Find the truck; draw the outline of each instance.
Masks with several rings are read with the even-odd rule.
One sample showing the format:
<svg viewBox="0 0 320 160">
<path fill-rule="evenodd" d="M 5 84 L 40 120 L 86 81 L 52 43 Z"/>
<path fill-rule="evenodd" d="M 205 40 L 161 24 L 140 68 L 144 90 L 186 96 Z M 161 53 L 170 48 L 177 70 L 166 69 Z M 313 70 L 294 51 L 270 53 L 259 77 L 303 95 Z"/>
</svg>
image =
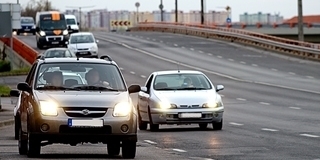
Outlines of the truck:
<svg viewBox="0 0 320 160">
<path fill-rule="evenodd" d="M 69 29 L 69 34 L 75 33 L 79 32 L 79 21 L 78 23 L 77 19 L 75 15 L 65 15 L 66 21 L 67 21 L 67 25 L 71 27 L 70 31 Z"/>
<path fill-rule="evenodd" d="M 42 12 L 37 12 L 36 17 L 36 38 L 37 48 L 42 49 L 46 46 L 46 47 L 50 48 L 51 47 L 56 47 L 61 46 L 66 47 L 69 39 L 69 34 L 68 30 L 72 30 L 71 29 L 70 25 L 68 28 L 67 23 L 65 16 L 65 14 L 57 11 L 46 11 Z"/>
</svg>

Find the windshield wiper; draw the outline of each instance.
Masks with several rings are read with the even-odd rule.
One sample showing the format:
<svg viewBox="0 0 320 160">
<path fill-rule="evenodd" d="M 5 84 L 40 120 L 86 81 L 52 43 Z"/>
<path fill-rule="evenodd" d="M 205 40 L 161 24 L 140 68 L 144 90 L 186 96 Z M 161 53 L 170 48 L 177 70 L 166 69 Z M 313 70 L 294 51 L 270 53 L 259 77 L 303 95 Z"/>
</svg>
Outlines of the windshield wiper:
<svg viewBox="0 0 320 160">
<path fill-rule="evenodd" d="M 42 87 L 37 87 L 36 90 L 78 90 L 80 89 L 71 88 L 60 86 L 44 86 Z"/>
<path fill-rule="evenodd" d="M 160 89 L 155 89 L 158 90 L 176 90 L 172 88 L 158 88 Z"/>
<path fill-rule="evenodd" d="M 207 88 L 199 87 L 184 87 L 180 88 L 177 88 L 177 90 L 207 90 Z"/>
<path fill-rule="evenodd" d="M 117 92 L 120 90 L 109 88 L 110 87 L 97 86 L 93 86 L 89 85 L 91 86 L 82 86 L 74 87 L 74 89 L 81 90 L 92 90 L 107 91 L 117 91 Z"/>
</svg>

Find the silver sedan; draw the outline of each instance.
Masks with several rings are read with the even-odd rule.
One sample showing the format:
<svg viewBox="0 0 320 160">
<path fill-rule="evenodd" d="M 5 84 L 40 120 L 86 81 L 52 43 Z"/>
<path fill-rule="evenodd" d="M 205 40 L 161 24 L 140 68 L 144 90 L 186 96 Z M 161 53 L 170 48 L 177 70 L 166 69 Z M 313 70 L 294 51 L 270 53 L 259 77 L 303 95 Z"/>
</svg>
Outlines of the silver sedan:
<svg viewBox="0 0 320 160">
<path fill-rule="evenodd" d="M 207 76 L 203 73 L 199 71 L 185 70 L 180 71 L 177 70 L 173 71 L 165 71 L 153 72 L 146 81 L 145 87 L 141 87 L 138 97 L 138 103 L 137 107 L 139 116 L 139 130 L 146 130 L 149 122 L 151 132 L 159 129 L 159 124 L 188 124 L 197 123 L 201 129 L 207 128 L 208 124 L 212 124 L 214 130 L 221 130 L 223 125 L 223 120 L 224 106 L 221 97 L 217 92 L 224 89 L 224 85 L 218 85 L 215 87 Z"/>
</svg>

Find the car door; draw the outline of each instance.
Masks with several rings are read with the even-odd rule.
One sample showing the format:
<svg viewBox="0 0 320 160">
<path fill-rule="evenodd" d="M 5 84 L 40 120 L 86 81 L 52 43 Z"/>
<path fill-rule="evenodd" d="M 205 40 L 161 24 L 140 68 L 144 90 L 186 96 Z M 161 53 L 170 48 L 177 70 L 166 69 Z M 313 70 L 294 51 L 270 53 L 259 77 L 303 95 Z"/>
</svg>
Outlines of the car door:
<svg viewBox="0 0 320 160">
<path fill-rule="evenodd" d="M 27 132 L 27 125 L 28 109 L 30 105 L 30 93 L 25 91 L 21 91 L 21 99 L 20 112 L 21 128 L 23 132 Z M 31 86 L 33 81 L 34 75 L 37 65 L 37 63 L 35 63 L 30 70 L 30 71 L 27 77 L 25 82 L 27 83 Z"/>
<path fill-rule="evenodd" d="M 145 85 L 145 86 L 147 90 L 145 91 L 140 91 L 138 95 L 138 102 L 139 112 L 141 117 L 143 121 L 147 121 L 149 120 L 148 111 L 148 107 L 150 95 L 150 89 L 151 85 L 154 75 L 152 75 L 154 74 L 150 75 Z"/>
</svg>

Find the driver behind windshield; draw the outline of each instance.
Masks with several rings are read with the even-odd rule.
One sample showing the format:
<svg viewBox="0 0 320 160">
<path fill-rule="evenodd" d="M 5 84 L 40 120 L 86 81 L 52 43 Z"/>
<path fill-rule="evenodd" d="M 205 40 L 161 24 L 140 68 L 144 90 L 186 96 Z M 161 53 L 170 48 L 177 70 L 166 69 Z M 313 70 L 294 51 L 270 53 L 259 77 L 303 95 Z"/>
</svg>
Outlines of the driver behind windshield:
<svg viewBox="0 0 320 160">
<path fill-rule="evenodd" d="M 100 75 L 98 71 L 94 69 L 92 69 L 86 73 L 85 78 L 88 84 L 88 85 L 101 86 L 109 86 L 109 83 L 105 81 L 101 81 L 100 79 Z"/>
<path fill-rule="evenodd" d="M 62 86 L 63 84 L 63 77 L 62 72 L 58 72 L 56 71 L 48 74 L 50 74 L 50 79 L 48 85 L 57 86 Z"/>
<path fill-rule="evenodd" d="M 182 86 L 185 87 L 194 87 L 192 81 L 189 77 L 188 77 L 184 79 L 184 82 Z"/>
</svg>

